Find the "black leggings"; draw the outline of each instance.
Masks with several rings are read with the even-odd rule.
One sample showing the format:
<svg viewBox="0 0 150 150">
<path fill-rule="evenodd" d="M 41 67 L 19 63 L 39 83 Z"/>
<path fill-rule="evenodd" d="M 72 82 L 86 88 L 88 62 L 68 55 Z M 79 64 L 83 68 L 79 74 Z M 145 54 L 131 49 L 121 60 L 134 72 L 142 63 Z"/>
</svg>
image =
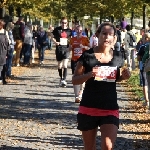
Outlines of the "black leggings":
<svg viewBox="0 0 150 150">
<path fill-rule="evenodd" d="M 1 72 L 1 79 L 4 83 L 5 80 L 7 69 L 6 65 L 7 64 L 3 65 L 3 68 Z"/>
</svg>

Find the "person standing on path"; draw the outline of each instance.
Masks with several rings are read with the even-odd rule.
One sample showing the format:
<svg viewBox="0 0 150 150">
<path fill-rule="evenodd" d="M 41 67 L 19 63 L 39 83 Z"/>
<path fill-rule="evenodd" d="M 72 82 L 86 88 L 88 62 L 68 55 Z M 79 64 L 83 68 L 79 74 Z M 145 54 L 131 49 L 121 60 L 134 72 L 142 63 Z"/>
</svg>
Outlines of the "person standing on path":
<svg viewBox="0 0 150 150">
<path fill-rule="evenodd" d="M 98 46 L 98 37 L 97 36 L 98 34 L 96 29 L 95 35 L 94 33 L 90 38 L 90 48 L 95 48 L 93 47 Z"/>
<path fill-rule="evenodd" d="M 6 56 L 8 53 L 10 49 L 9 44 L 10 42 L 8 32 L 3 28 L 5 24 L 5 23 L 4 21 L 0 19 L 0 74 L 1 72 L 0 77 L 0 82 L 3 82 L 4 85 L 6 83 L 5 78 L 6 69 L 5 71 L 6 66 L 5 68 L 6 62 Z"/>
<path fill-rule="evenodd" d="M 37 49 L 37 33 L 38 35 L 37 30 L 37 26 L 34 25 L 32 31 L 33 35 L 32 39 L 33 39 L 32 54 L 32 63 L 36 62 L 35 61 L 34 58 L 35 58 L 34 54 Z"/>
<path fill-rule="evenodd" d="M 127 24 L 127 20 L 126 22 L 125 17 L 123 17 L 121 22 L 120 25 L 121 29 L 126 29 Z"/>
<path fill-rule="evenodd" d="M 43 64 L 44 60 L 44 57 L 45 51 L 48 47 L 48 43 L 47 39 L 48 39 L 47 33 L 42 26 L 41 26 L 38 33 L 37 38 L 37 42 L 39 54 L 39 58 L 40 64 Z"/>
<path fill-rule="evenodd" d="M 77 62 L 79 58 L 86 49 L 87 51 L 90 47 L 90 43 L 88 38 L 83 36 L 82 34 L 82 30 L 83 31 L 81 26 L 80 25 L 75 28 L 75 33 L 76 31 L 77 35 L 76 37 L 72 37 L 70 40 L 70 49 L 72 52 L 71 64 L 72 74 L 74 74 L 74 71 L 77 64 Z M 75 103 L 79 103 L 82 97 L 83 87 L 84 89 L 84 83 L 80 85 L 73 85 L 74 89 L 75 97 Z"/>
<path fill-rule="evenodd" d="M 121 33 L 119 25 L 116 25 L 117 35 L 117 41 L 115 45 L 116 46 L 116 50 L 119 51 L 120 51 L 121 47 Z"/>
<path fill-rule="evenodd" d="M 68 28 L 68 23 L 67 18 L 63 17 L 62 16 L 61 22 L 61 26 L 57 27 L 53 30 L 52 39 L 55 45 L 56 45 L 56 49 L 55 53 L 56 55 L 56 59 L 58 62 L 58 72 L 60 77 L 60 81 L 59 85 L 62 86 L 66 86 L 67 84 L 66 80 L 67 74 L 67 67 L 69 59 L 70 52 L 69 51 L 69 41 L 71 37 L 72 32 L 71 29 Z"/>
<path fill-rule="evenodd" d="M 145 106 L 149 106 L 148 93 L 148 87 L 147 83 L 146 72 L 144 72 L 144 66 L 142 62 L 142 59 L 144 55 L 146 46 L 149 44 L 150 36 L 150 34 L 148 33 L 146 33 L 144 34 L 142 40 L 143 38 L 143 43 L 140 47 L 138 51 L 137 58 L 137 59 L 139 62 L 140 75 L 142 80 L 143 91 L 144 99 L 145 100 L 143 104 Z"/>
<path fill-rule="evenodd" d="M 146 66 L 144 66 L 146 61 L 150 56 L 150 38 L 148 38 L 147 41 L 147 45 L 146 45 L 144 54 L 142 58 L 142 62 L 144 67 Z M 145 73 L 147 74 L 146 75 L 148 86 L 148 95 L 149 103 L 148 101 L 147 106 L 148 106 L 146 112 L 150 114 L 150 71 L 149 71 Z M 150 37 L 150 33 L 147 33 L 148 37 Z"/>
<path fill-rule="evenodd" d="M 84 150 L 96 150 L 96 137 L 98 129 L 98 125 L 100 127 L 101 137 L 101 150 L 109 150 L 113 149 L 115 140 L 116 140 L 118 128 L 119 128 L 119 109 L 117 101 L 116 81 L 121 81 L 130 78 L 130 71 L 125 68 L 120 71 L 120 68 L 122 64 L 122 56 L 120 51 L 113 50 L 112 48 L 116 42 L 116 30 L 113 24 L 107 22 L 102 24 L 98 29 L 99 34 L 98 39 L 99 42 L 97 47 L 91 49 L 83 52 L 78 61 L 72 81 L 73 85 L 77 85 L 81 84 L 85 82 L 85 86 L 79 108 L 79 111 L 77 116 L 78 128 L 82 133 L 83 140 L 84 144 Z"/>
<path fill-rule="evenodd" d="M 26 26 L 24 30 L 24 35 L 25 33 L 24 40 L 24 52 L 23 50 L 24 56 L 24 64 L 23 62 L 24 66 L 29 66 L 30 64 L 30 59 L 32 52 L 33 40 L 32 25 L 30 22 L 27 22 Z"/>
<path fill-rule="evenodd" d="M 24 47 L 23 49 L 24 34 L 25 24 L 24 19 L 23 17 L 19 17 L 19 20 L 15 23 L 13 31 L 13 36 L 16 43 L 15 48 L 16 52 L 15 63 L 16 66 L 20 66 L 20 61 L 22 58 L 23 51 Z"/>
<path fill-rule="evenodd" d="M 47 31 L 48 39 L 48 49 L 51 50 L 52 50 L 52 46 L 53 42 L 52 43 L 51 37 L 53 30 L 53 29 L 52 25 L 50 25 Z"/>
<path fill-rule="evenodd" d="M 131 26 L 129 25 L 127 25 L 126 28 L 127 31 L 125 35 L 124 44 L 124 48 L 126 52 L 127 56 L 127 66 L 128 66 L 130 70 L 134 69 L 134 66 L 132 65 L 136 64 L 134 62 L 134 54 L 135 48 L 136 44 L 135 46 L 136 38 L 132 31 L 131 30 Z"/>
<path fill-rule="evenodd" d="M 14 27 L 14 24 L 12 22 L 8 22 L 7 27 L 6 25 L 6 29 L 8 32 L 10 43 L 10 48 L 9 52 L 7 56 L 6 64 L 7 68 L 6 77 L 10 78 L 13 77 L 11 70 L 12 70 L 11 67 L 12 69 L 12 64 L 13 56 L 14 48 L 15 44 L 13 36 L 12 31 Z"/>
</svg>

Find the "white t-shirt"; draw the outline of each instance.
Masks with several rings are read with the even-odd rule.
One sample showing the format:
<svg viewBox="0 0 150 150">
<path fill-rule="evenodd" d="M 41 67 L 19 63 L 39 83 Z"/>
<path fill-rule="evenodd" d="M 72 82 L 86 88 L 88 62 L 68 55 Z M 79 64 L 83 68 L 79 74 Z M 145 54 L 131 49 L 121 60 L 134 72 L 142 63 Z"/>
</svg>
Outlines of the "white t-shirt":
<svg viewBox="0 0 150 150">
<path fill-rule="evenodd" d="M 127 33 L 122 31 L 121 34 L 121 43 L 124 43 L 125 35 Z"/>
<path fill-rule="evenodd" d="M 90 46 L 92 49 L 94 45 L 94 47 L 97 46 L 98 46 L 98 39 L 95 34 L 91 36 L 90 39 Z"/>
</svg>

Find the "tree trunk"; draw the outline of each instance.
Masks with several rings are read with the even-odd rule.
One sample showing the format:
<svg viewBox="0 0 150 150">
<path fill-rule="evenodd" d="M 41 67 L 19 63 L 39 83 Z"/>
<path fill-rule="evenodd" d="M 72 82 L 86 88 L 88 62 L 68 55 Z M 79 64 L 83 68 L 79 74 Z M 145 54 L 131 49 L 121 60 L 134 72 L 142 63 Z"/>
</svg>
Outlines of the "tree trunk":
<svg viewBox="0 0 150 150">
<path fill-rule="evenodd" d="M 146 24 L 146 5 L 144 3 L 143 8 L 143 29 L 146 29 L 145 22 Z"/>
<path fill-rule="evenodd" d="M 5 8 L 3 7 L 1 8 L 0 9 L 0 19 L 4 19 L 5 15 Z"/>
</svg>

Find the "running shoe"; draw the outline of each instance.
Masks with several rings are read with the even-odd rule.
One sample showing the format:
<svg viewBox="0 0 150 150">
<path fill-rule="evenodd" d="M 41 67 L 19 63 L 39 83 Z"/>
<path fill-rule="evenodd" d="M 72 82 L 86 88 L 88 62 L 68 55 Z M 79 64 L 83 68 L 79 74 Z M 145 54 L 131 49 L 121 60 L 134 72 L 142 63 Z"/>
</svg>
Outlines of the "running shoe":
<svg viewBox="0 0 150 150">
<path fill-rule="evenodd" d="M 75 103 L 80 103 L 81 99 L 80 97 L 76 97 L 75 99 Z"/>
<path fill-rule="evenodd" d="M 66 87 L 67 83 L 65 80 L 61 80 L 61 85 L 62 87 Z"/>
</svg>

